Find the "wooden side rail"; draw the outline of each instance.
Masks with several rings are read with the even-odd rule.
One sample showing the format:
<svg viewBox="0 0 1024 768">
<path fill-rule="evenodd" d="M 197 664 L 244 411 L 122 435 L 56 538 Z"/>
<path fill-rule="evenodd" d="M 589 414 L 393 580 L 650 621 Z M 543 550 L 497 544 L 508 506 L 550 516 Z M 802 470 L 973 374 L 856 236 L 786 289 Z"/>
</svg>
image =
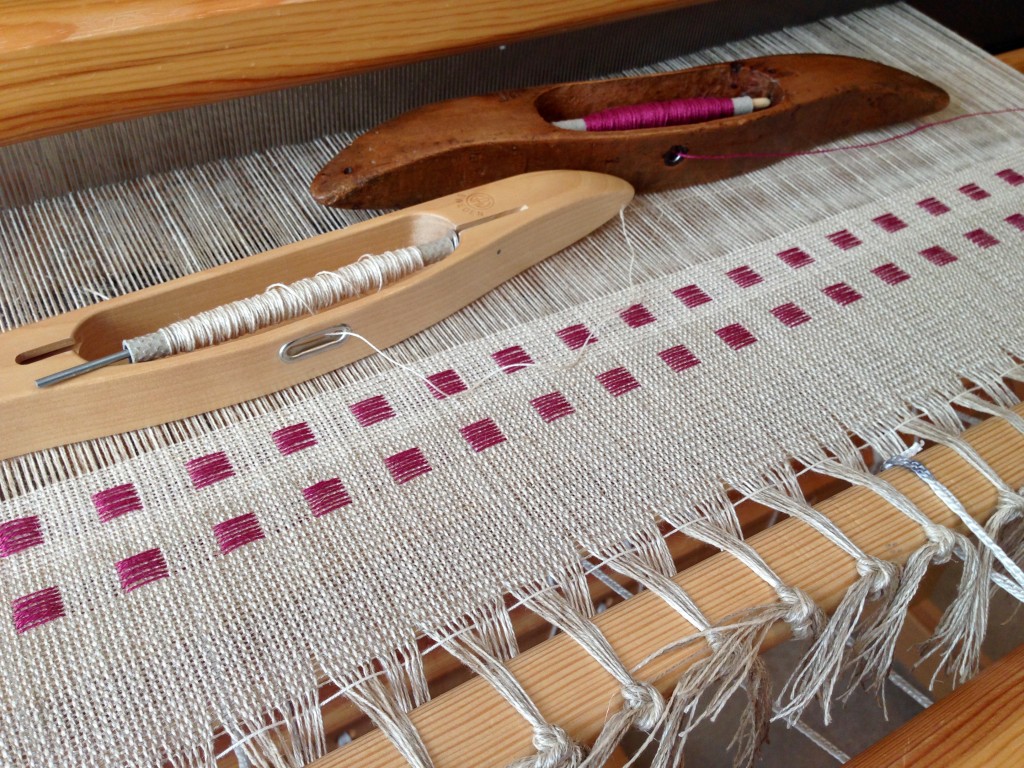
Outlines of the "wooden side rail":
<svg viewBox="0 0 1024 768">
<path fill-rule="evenodd" d="M 411 713 L 437 768 L 471 765 L 499 766 L 532 752 L 530 729 L 485 682 L 476 678 Z M 560 634 L 512 660 L 508 665 L 548 719 L 564 727 L 573 737 L 586 744 L 596 736 L 607 714 L 620 705 L 617 683 L 568 636 Z M 852 559 L 802 523 L 788 519 L 751 538 L 750 542 L 786 582 L 804 589 L 827 610 L 832 610 L 857 576 Z M 920 528 L 869 490 L 854 487 L 816 505 L 867 552 L 900 562 L 925 541 Z M 651 654 L 695 630 L 652 593 L 644 592 L 598 616 L 596 621 L 626 665 L 631 667 Z M 774 599 L 773 590 L 729 555 L 717 554 L 674 577 L 714 622 L 738 611 Z M 995 489 L 951 450 L 933 446 L 919 457 L 980 522 L 986 520 L 998 501 Z M 1024 485 L 1024 437 L 1001 419 L 989 419 L 964 433 L 967 440 L 1013 488 Z M 314 768 L 365 768 L 381 766 L 400 768 L 404 763 L 380 732 L 373 732 L 315 762 Z M 931 519 L 958 529 L 958 519 L 911 473 L 895 468 L 882 476 L 910 497 Z M 679 655 L 667 654 L 645 668 L 641 676 L 668 692 L 686 665 Z M 788 628 L 778 624 L 769 635 L 766 646 L 777 644 L 788 636 Z M 1016 410 L 1024 415 L 1024 404 Z"/>
<path fill-rule="evenodd" d="M 373 0 L 195 0 L 186 4 L 171 0 L 12 0 L 4 1 L 0 26 L 0 145 L 84 127 L 457 52 L 709 1 L 703 0 L 465 0 L 441 4 L 428 0 L 406 0 L 384 3 Z"/>
<path fill-rule="evenodd" d="M 1024 763 L 1024 647 L 1020 647 L 942 701 L 935 704 L 876 744 L 846 763 L 846 768 L 931 768 L 938 765 L 947 768 L 1012 768 Z"/>
</svg>

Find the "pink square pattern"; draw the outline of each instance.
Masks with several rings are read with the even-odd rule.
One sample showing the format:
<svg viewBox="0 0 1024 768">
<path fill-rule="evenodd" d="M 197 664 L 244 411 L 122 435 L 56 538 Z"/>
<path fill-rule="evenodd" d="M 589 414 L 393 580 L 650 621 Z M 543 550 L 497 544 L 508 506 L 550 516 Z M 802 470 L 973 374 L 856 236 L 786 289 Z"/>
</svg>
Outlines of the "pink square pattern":
<svg viewBox="0 0 1024 768">
<path fill-rule="evenodd" d="M 457 372 L 452 369 L 448 369 L 426 376 L 429 382 L 428 389 L 435 399 L 442 399 L 466 391 L 467 387 L 462 379 Z"/>
<path fill-rule="evenodd" d="M 34 515 L 10 520 L 0 524 L 0 557 L 8 557 L 43 543 L 43 535 L 39 518 Z"/>
<path fill-rule="evenodd" d="M 473 451 L 478 453 L 505 442 L 506 438 L 496 423 L 490 418 L 485 418 L 460 428 L 460 433 Z"/>
<path fill-rule="evenodd" d="M 339 478 L 333 477 L 318 482 L 303 489 L 302 493 L 314 517 L 321 517 L 344 507 L 352 503 L 350 494 Z"/>
<path fill-rule="evenodd" d="M 300 451 L 317 445 L 317 440 L 307 422 L 301 422 L 277 430 L 272 433 L 272 439 L 279 452 L 285 456 L 291 455 Z"/>
<path fill-rule="evenodd" d="M 618 397 L 628 392 L 638 388 L 640 385 L 636 378 L 624 367 L 618 367 L 604 372 L 596 376 L 599 383 L 614 397 Z"/>
</svg>

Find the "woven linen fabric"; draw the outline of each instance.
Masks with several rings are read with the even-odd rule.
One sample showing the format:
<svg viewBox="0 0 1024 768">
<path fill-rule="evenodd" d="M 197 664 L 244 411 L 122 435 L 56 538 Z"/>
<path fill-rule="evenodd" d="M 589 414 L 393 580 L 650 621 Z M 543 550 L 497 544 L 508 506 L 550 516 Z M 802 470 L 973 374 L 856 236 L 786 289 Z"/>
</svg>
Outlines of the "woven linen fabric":
<svg viewBox="0 0 1024 768">
<path fill-rule="evenodd" d="M 882 439 L 918 409 L 963 392 L 963 379 L 991 384 L 1024 353 L 1024 168 L 1019 115 L 963 121 L 867 152 L 793 159 L 752 175 L 709 187 L 645 196 L 627 210 L 623 230 L 616 221 L 440 326 L 392 350 L 433 384 L 377 358 L 263 401 L 161 428 L 3 463 L 4 500 L 0 509 L 0 601 L 10 612 L 0 623 L 0 759 L 12 765 L 205 763 L 215 723 L 262 723 L 267 713 L 301 710 L 326 672 L 336 681 L 354 679 L 371 660 L 411 646 L 417 635 L 477 614 L 513 587 L 574 569 L 581 549 L 598 554 L 648 528 L 663 513 L 724 518 L 722 488 L 766 483 L 793 457 L 810 462 L 856 435 L 870 442 Z M 235 252 L 270 247 L 282 232 L 309 234 L 345 217 L 317 212 L 299 197 L 263 206 L 255 188 L 244 206 L 232 195 L 271 168 L 297 179 L 326 157 L 323 143 L 79 194 L 5 212 L 5 250 L 25 246 L 39 222 L 89 234 L 63 273 L 37 242 L 17 264 L 5 255 L 2 299 L 7 327 L 88 298 L 71 291 L 101 284 L 107 292 L 197 269 L 232 255 L 216 253 L 209 231 L 232 221 Z M 778 51 L 817 50 L 866 55 L 921 73 L 952 92 L 951 113 L 1024 104 L 1021 80 L 903 8 L 875 10 L 718 49 L 665 67 Z M 152 232 L 183 227 L 159 260 L 139 251 Z M 278 212 L 257 223 L 253 213 L 292 204 L 299 223 L 276 232 Z"/>
</svg>

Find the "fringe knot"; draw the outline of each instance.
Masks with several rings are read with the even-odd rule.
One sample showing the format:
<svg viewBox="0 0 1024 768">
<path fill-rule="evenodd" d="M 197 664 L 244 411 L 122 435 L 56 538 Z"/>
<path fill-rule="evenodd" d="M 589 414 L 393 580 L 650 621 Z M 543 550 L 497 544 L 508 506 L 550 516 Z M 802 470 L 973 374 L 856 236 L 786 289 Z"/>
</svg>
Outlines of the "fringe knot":
<svg viewBox="0 0 1024 768">
<path fill-rule="evenodd" d="M 955 533 L 951 530 L 943 526 L 936 524 L 930 524 L 924 527 L 924 531 L 929 542 L 936 547 L 936 551 L 931 561 L 936 564 L 946 563 L 951 559 L 958 544 L 958 539 Z"/>
<path fill-rule="evenodd" d="M 649 683 L 633 683 L 622 687 L 622 696 L 624 700 L 626 709 L 631 710 L 635 718 L 634 725 L 644 731 L 651 731 L 659 725 L 665 713 L 666 703 L 660 692 Z"/>
<path fill-rule="evenodd" d="M 790 626 L 794 637 L 798 639 L 805 639 L 813 636 L 816 632 L 820 622 L 819 612 L 817 606 L 807 593 L 803 590 L 783 585 L 777 590 L 780 600 L 788 609 L 784 619 Z"/>
<path fill-rule="evenodd" d="M 584 759 L 583 749 L 571 739 L 565 730 L 556 725 L 545 724 L 534 729 L 533 743 L 537 753 L 532 762 L 533 768 L 576 768 Z"/>
<path fill-rule="evenodd" d="M 856 566 L 859 576 L 863 579 L 870 578 L 869 589 L 871 595 L 878 595 L 887 592 L 895 581 L 898 573 L 896 566 L 886 561 L 873 557 L 863 557 L 857 559 Z"/>
</svg>

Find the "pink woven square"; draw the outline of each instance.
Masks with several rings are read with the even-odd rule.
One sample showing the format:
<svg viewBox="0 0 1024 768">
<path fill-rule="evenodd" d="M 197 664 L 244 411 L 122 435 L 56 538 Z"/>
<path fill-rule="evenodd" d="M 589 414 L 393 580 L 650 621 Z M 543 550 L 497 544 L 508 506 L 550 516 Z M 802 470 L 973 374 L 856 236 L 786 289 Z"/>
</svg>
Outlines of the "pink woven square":
<svg viewBox="0 0 1024 768">
<path fill-rule="evenodd" d="M 643 304 L 635 304 L 620 311 L 619 315 L 623 322 L 631 328 L 638 328 L 651 323 L 655 322 L 656 318 Z"/>
<path fill-rule="evenodd" d="M 805 323 L 811 319 L 809 315 L 800 307 L 793 303 L 787 303 L 771 309 L 771 313 L 781 322 L 788 327 L 796 327 Z"/>
<path fill-rule="evenodd" d="M 996 176 L 1002 179 L 1012 186 L 1019 186 L 1024 184 L 1024 176 L 1015 170 L 1010 168 L 997 171 Z"/>
<path fill-rule="evenodd" d="M 243 546 L 263 539 L 265 535 L 257 517 L 254 513 L 247 513 L 218 523 L 213 526 L 213 531 L 219 547 L 222 554 L 227 554 Z"/>
<path fill-rule="evenodd" d="M 898 266 L 892 263 L 887 263 L 870 270 L 874 274 L 884 282 L 890 285 L 895 285 L 910 279 L 910 275 Z"/>
<path fill-rule="evenodd" d="M 941 201 L 934 197 L 930 197 L 918 202 L 917 205 L 933 216 L 939 216 L 949 212 L 951 209 Z"/>
<path fill-rule="evenodd" d="M 199 489 L 212 485 L 234 476 L 235 472 L 226 454 L 222 451 L 191 459 L 185 463 L 185 467 L 192 481 L 194 488 Z"/>
<path fill-rule="evenodd" d="M 442 399 L 462 392 L 467 390 L 467 386 L 457 372 L 452 369 L 448 369 L 432 374 L 426 377 L 429 382 L 428 389 L 435 399 Z"/>
<path fill-rule="evenodd" d="M 700 361 L 688 348 L 682 345 L 677 345 L 664 350 L 658 353 L 660 358 L 675 372 L 679 372 L 698 365 Z"/>
<path fill-rule="evenodd" d="M 56 586 L 52 586 L 17 598 L 12 601 L 12 618 L 16 633 L 20 634 L 64 616 L 65 610 L 60 589 Z"/>
<path fill-rule="evenodd" d="M 507 374 L 512 374 L 533 364 L 533 360 L 520 346 L 516 345 L 496 352 L 492 354 L 492 358 L 497 364 L 500 369 Z"/>
<path fill-rule="evenodd" d="M 793 247 L 777 253 L 778 258 L 791 268 L 796 269 L 806 266 L 813 263 L 814 259 L 802 249 L 797 247 Z"/>
<path fill-rule="evenodd" d="M 619 367 L 604 372 L 596 376 L 599 383 L 614 397 L 618 397 L 641 386 L 636 378 L 624 367 Z"/>
<path fill-rule="evenodd" d="M 385 458 L 385 465 L 397 484 L 403 484 L 417 477 L 430 472 L 432 468 L 420 448 L 414 447 Z"/>
<path fill-rule="evenodd" d="M 272 433 L 273 442 L 282 455 L 287 456 L 317 445 L 317 440 L 310 427 L 305 421 L 278 429 Z"/>
<path fill-rule="evenodd" d="M 321 517 L 344 507 L 352 503 L 350 494 L 339 478 L 335 477 L 318 482 L 313 485 L 303 489 L 302 493 L 314 517 Z"/>
<path fill-rule="evenodd" d="M 594 343 L 599 339 L 583 324 L 575 324 L 559 330 L 556 335 L 563 341 L 570 350 L 577 350 L 587 345 Z"/>
<path fill-rule="evenodd" d="M 119 561 L 115 565 L 123 592 L 130 592 L 147 584 L 166 578 L 169 574 L 167 563 L 160 549 L 155 547 Z"/>
<path fill-rule="evenodd" d="M 849 230 L 844 229 L 830 234 L 826 236 L 831 243 L 842 250 L 849 250 L 862 244 L 861 240 Z"/>
<path fill-rule="evenodd" d="M 734 350 L 738 350 L 751 345 L 757 341 L 756 337 L 747 329 L 743 325 L 736 323 L 720 328 L 715 331 L 716 335 L 730 347 Z"/>
<path fill-rule="evenodd" d="M 43 543 L 43 535 L 39 518 L 35 516 L 28 516 L 0 523 L 0 557 L 8 557 Z"/>
<path fill-rule="evenodd" d="M 972 200 L 979 201 L 990 197 L 990 193 L 980 187 L 974 183 L 969 183 L 959 188 L 960 192 Z"/>
<path fill-rule="evenodd" d="M 826 287 L 822 289 L 823 293 L 841 306 L 847 306 L 863 298 L 860 293 L 846 283 L 841 282 Z"/>
<path fill-rule="evenodd" d="M 737 285 L 742 288 L 747 288 L 763 282 L 762 276 L 750 267 L 745 265 L 726 271 L 726 275 Z"/>
<path fill-rule="evenodd" d="M 359 425 L 363 427 L 371 426 L 394 417 L 395 413 L 391 405 L 383 395 L 376 395 L 350 405 L 349 409 Z"/>
<path fill-rule="evenodd" d="M 1019 213 L 1015 213 L 1005 218 L 1005 221 L 1020 231 L 1024 231 L 1024 214 Z"/>
<path fill-rule="evenodd" d="M 999 240 L 982 228 L 978 228 L 969 232 L 965 233 L 964 237 L 977 246 L 984 249 L 992 247 L 999 244 Z"/>
<path fill-rule="evenodd" d="M 712 301 L 710 296 L 697 285 L 691 284 L 677 289 L 673 291 L 673 295 L 677 297 L 687 308 L 694 308 Z"/>
<path fill-rule="evenodd" d="M 100 522 L 105 523 L 133 511 L 140 511 L 143 507 L 141 499 L 134 484 L 126 483 L 97 492 L 91 497 Z"/>
<path fill-rule="evenodd" d="M 904 229 L 908 226 L 902 219 L 891 213 L 885 213 L 871 220 L 885 231 L 890 233 L 894 233 Z"/>
<path fill-rule="evenodd" d="M 575 410 L 561 392 L 556 391 L 538 397 L 531 400 L 531 404 L 543 421 L 549 423 L 569 415 L 575 413 Z"/>
<path fill-rule="evenodd" d="M 933 246 L 920 251 L 920 255 L 930 262 L 938 266 L 944 266 L 957 260 L 955 256 L 941 246 Z"/>
<path fill-rule="evenodd" d="M 460 428 L 460 433 L 474 452 L 480 452 L 505 442 L 506 438 L 496 423 L 490 418 L 485 418 Z"/>
</svg>

